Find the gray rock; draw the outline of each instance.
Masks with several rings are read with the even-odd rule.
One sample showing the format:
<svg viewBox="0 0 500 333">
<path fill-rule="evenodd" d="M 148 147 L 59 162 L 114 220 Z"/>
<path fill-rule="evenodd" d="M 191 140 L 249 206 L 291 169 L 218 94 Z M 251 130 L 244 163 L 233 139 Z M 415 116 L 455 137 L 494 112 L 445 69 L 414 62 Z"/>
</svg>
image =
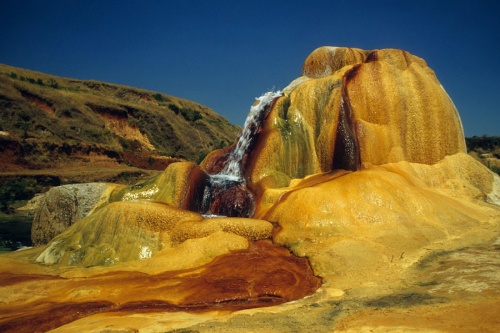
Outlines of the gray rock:
<svg viewBox="0 0 500 333">
<path fill-rule="evenodd" d="M 96 205 L 107 187 L 107 183 L 86 183 L 84 184 L 77 184 L 65 185 L 52 188 L 47 192 L 41 200 L 36 210 L 32 226 L 31 235 L 32 241 L 34 246 L 47 244 L 51 239 L 62 232 L 77 221 L 88 215 Z"/>
</svg>

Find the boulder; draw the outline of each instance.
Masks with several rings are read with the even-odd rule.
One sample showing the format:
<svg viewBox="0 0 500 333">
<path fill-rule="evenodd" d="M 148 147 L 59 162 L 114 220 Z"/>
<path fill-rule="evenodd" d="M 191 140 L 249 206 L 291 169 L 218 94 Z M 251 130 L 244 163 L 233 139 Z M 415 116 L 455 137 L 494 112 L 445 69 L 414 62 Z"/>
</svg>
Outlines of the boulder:
<svg viewBox="0 0 500 333">
<path fill-rule="evenodd" d="M 179 222 L 185 220 L 199 220 L 203 218 L 198 214 L 159 203 L 140 200 L 128 202 L 124 201 L 110 203 L 101 209 L 76 223 L 53 239 L 48 246 L 36 259 L 39 263 L 48 264 L 93 266 L 98 265 L 112 265 L 116 263 L 131 260 L 148 258 L 169 245 L 168 232 Z"/>
<path fill-rule="evenodd" d="M 35 246 L 46 244 L 53 238 L 65 230 L 74 223 L 86 216 L 93 211 L 97 204 L 103 200 L 103 196 L 117 186 L 104 183 L 88 183 L 86 184 L 75 184 L 59 186 L 51 188 L 38 202 L 33 222 L 31 235 L 33 244 Z"/>
</svg>

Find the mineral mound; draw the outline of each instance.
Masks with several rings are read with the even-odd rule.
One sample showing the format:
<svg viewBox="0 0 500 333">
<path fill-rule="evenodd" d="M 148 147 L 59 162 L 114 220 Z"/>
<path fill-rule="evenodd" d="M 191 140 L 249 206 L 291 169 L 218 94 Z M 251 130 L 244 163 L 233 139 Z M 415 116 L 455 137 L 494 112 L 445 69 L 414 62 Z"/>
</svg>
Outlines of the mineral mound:
<svg viewBox="0 0 500 333">
<path fill-rule="evenodd" d="M 496 331 L 500 324 L 497 317 L 500 294 L 500 263 L 495 255 L 500 243 L 500 178 L 466 154 L 462 124 L 455 106 L 424 60 L 401 50 L 387 49 L 370 51 L 338 47 L 319 47 L 306 58 L 301 76 L 280 92 L 266 95 L 250 110 L 255 122 L 249 122 L 244 143 L 210 153 L 201 164 L 182 162 L 170 164 L 162 174 L 141 184 L 125 188 L 108 185 L 89 214 L 40 247 L 1 256 L 3 301 L 0 325 L 3 331 L 30 331 L 35 325 L 42 330 L 59 328 L 65 332 L 114 330 L 143 331 L 189 330 L 203 332 L 251 331 L 384 332 L 443 332 Z M 216 216 L 212 213 L 228 212 L 227 217 Z M 219 187 L 221 178 L 229 181 Z"/>
</svg>

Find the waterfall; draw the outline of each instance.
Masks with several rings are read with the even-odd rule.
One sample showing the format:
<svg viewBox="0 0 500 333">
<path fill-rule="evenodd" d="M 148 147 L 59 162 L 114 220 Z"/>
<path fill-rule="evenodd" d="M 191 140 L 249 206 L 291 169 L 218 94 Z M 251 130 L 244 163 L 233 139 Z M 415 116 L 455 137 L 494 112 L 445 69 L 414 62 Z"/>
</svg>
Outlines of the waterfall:
<svg viewBox="0 0 500 333">
<path fill-rule="evenodd" d="M 252 106 L 245 122 L 243 130 L 234 149 L 230 152 L 224 167 L 220 172 L 214 175 L 210 175 L 204 190 L 203 201 L 201 207 L 202 213 L 206 216 L 210 217 L 219 216 L 252 216 L 254 209 L 254 198 L 252 193 L 247 189 L 242 164 L 245 156 L 253 143 L 265 117 L 268 108 L 274 100 L 282 95 L 281 91 L 269 92 L 255 99 L 259 101 Z"/>
<path fill-rule="evenodd" d="M 234 149 L 230 154 L 229 158 L 225 167 L 219 174 L 219 176 L 226 176 L 233 179 L 242 179 L 242 174 L 241 165 L 244 155 L 247 151 L 254 137 L 256 129 L 258 129 L 261 125 L 266 108 L 271 104 L 274 99 L 282 95 L 281 91 L 269 92 L 255 99 L 259 102 L 252 106 L 248 115 L 245 121 L 243 130 Z"/>
</svg>

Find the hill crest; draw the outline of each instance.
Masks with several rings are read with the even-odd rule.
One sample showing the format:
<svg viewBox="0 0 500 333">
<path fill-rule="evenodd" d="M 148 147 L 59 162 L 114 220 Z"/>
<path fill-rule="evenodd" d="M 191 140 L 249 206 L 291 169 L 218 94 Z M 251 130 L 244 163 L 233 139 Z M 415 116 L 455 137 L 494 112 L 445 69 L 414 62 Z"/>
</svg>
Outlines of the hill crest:
<svg viewBox="0 0 500 333">
<path fill-rule="evenodd" d="M 70 79 L 0 64 L 0 135 L 2 160 L 0 164 L 0 171 L 12 171 L 18 169 L 35 169 L 59 166 L 77 161 L 84 164 L 100 162 L 124 164 L 143 168 L 162 169 L 172 161 L 186 159 L 198 162 L 208 151 L 230 145 L 235 141 L 240 128 L 232 124 L 209 108 L 198 103 L 165 94 L 132 87 L 91 80 Z"/>
</svg>

